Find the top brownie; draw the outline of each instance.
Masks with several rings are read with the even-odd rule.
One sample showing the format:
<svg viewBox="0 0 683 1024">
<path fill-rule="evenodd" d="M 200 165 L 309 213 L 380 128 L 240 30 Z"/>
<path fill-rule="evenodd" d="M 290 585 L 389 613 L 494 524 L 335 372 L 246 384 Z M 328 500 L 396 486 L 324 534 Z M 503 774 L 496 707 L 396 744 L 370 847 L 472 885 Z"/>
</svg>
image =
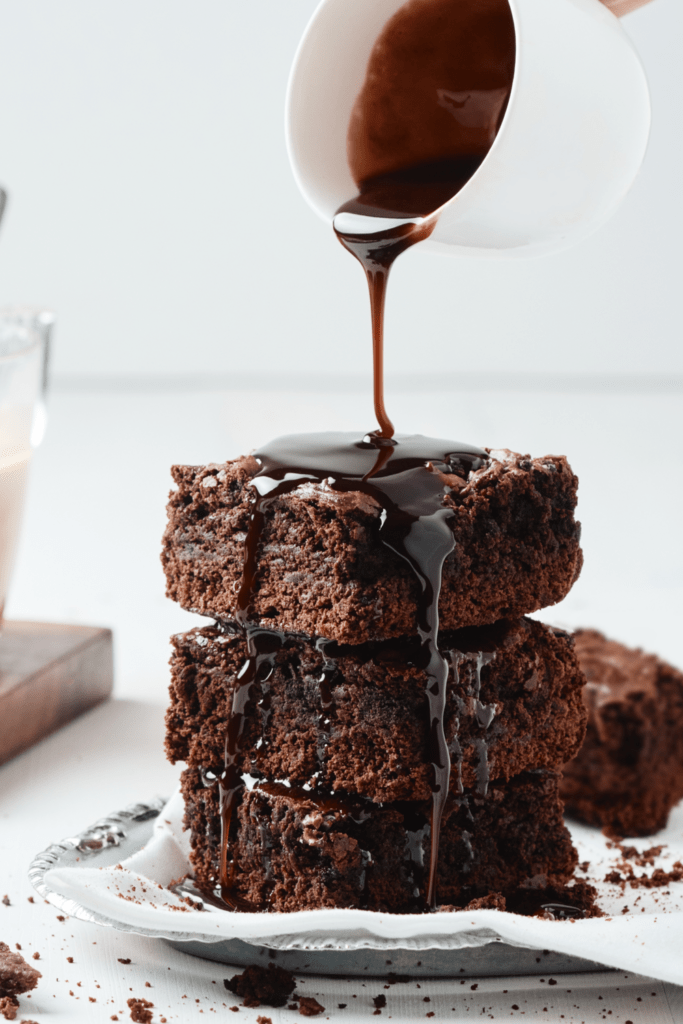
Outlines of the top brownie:
<svg viewBox="0 0 683 1024">
<path fill-rule="evenodd" d="M 379 540 L 381 508 L 371 497 L 360 492 L 340 492 L 310 481 L 267 505 L 249 617 L 252 624 L 354 644 L 416 633 L 420 583 L 408 564 Z M 439 605 L 441 628 L 449 630 L 519 617 L 562 600 L 581 570 L 580 525 L 575 519 L 577 479 L 562 455 L 535 459 L 503 450 L 487 451 L 488 461 L 462 478 L 451 476 L 445 480 L 443 506 L 454 512 L 448 521 L 455 537 L 455 549 L 445 560 Z M 224 620 L 234 619 L 242 575 L 246 534 L 255 495 L 250 484 L 260 467 L 250 455 L 221 465 L 172 467 L 177 489 L 171 493 L 162 556 L 169 596 L 190 611 Z"/>
</svg>

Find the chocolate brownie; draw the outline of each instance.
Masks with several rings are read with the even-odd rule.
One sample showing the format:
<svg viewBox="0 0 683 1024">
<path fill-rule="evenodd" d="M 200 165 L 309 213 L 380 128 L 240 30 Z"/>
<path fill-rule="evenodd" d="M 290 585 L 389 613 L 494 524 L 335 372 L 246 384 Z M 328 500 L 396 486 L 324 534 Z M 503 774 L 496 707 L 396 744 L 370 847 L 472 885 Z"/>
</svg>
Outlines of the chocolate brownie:
<svg viewBox="0 0 683 1024">
<path fill-rule="evenodd" d="M 407 638 L 349 646 L 271 632 L 271 652 L 248 698 L 238 766 L 253 777 L 288 780 L 296 785 L 311 784 L 356 793 L 378 802 L 429 799 L 433 777 L 428 747 L 427 676 L 420 640 Z M 456 794 L 460 783 L 485 790 L 489 778 L 508 779 L 528 768 L 558 769 L 579 747 L 585 731 L 585 712 L 580 692 L 584 683 L 569 636 L 528 618 L 441 634 L 439 645 L 449 665 L 445 728 L 452 759 L 451 790 Z M 216 624 L 173 637 L 171 702 L 167 715 L 167 752 L 171 762 L 184 761 L 214 779 L 222 772 L 227 726 L 248 651 L 244 633 Z"/>
<path fill-rule="evenodd" d="M 18 953 L 12 952 L 6 943 L 0 941 L 0 997 L 14 997 L 34 989 L 42 975 L 37 969 L 33 967 Z"/>
<path fill-rule="evenodd" d="M 576 652 L 587 679 L 584 696 L 588 712 L 588 731 L 580 752 L 564 769 L 562 792 L 569 813 L 591 824 L 602 826 L 607 835 L 622 837 L 651 835 L 666 825 L 671 808 L 683 797 L 683 673 L 657 658 L 638 649 L 631 649 L 592 630 L 580 630 L 575 635 Z"/>
<path fill-rule="evenodd" d="M 308 634 L 352 644 L 416 633 L 421 583 L 406 560 L 379 539 L 382 510 L 369 494 L 351 490 L 340 491 L 323 484 L 307 482 L 268 503 L 261 532 L 257 572 L 251 592 L 249 621 L 275 629 Z M 477 468 L 443 475 L 443 508 L 448 511 L 456 547 L 444 562 L 439 608 L 442 628 L 450 630 L 524 615 L 563 599 L 576 579 L 582 564 L 579 524 L 574 520 L 577 480 L 564 457 L 550 456 L 536 459 L 502 450 L 483 452 Z M 219 619 L 234 620 L 244 564 L 245 543 L 254 501 L 254 489 L 249 485 L 261 467 L 255 457 L 245 457 L 219 465 L 173 467 L 177 490 L 171 494 L 162 557 L 169 596 L 186 609 Z"/>
<path fill-rule="evenodd" d="M 224 981 L 225 989 L 242 998 L 245 1006 L 254 1007 L 264 1004 L 274 1007 L 284 1006 L 296 987 L 296 980 L 291 973 L 273 963 L 269 963 L 267 967 L 255 965 L 248 966 L 244 972 Z"/>
<path fill-rule="evenodd" d="M 426 866 L 429 860 L 429 802 L 399 802 L 380 805 L 358 796 L 331 794 L 263 781 L 245 793 L 231 828 L 229 851 L 233 866 L 231 896 L 241 909 L 287 911 L 325 907 L 364 908 L 380 911 L 407 912 L 425 909 Z M 439 901 L 459 908 L 490 894 L 512 895 L 519 886 L 549 875 L 558 886 L 569 880 L 578 859 L 562 819 L 562 805 L 558 795 L 559 775 L 544 771 L 524 773 L 507 782 L 493 781 L 486 797 L 470 790 L 448 801 L 442 826 L 438 878 Z M 200 770 L 191 767 L 182 774 L 182 786 L 193 849 L 192 857 L 198 884 L 209 892 L 217 885 L 221 844 L 219 798 L 215 787 L 205 787 Z"/>
</svg>

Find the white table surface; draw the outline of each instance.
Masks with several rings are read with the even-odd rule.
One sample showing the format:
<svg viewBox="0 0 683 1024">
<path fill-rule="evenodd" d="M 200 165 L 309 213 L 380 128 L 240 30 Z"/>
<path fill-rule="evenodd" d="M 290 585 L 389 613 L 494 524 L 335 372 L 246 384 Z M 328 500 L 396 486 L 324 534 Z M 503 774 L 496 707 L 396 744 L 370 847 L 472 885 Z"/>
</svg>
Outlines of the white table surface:
<svg viewBox="0 0 683 1024">
<path fill-rule="evenodd" d="M 112 626 L 116 637 L 116 697 L 0 769 L 0 899 L 6 892 L 12 905 L 0 905 L 0 940 L 40 954 L 41 984 L 17 1016 L 43 1022 L 128 1020 L 128 997 L 146 997 L 155 1004 L 154 1021 L 198 1020 L 211 1012 L 222 1018 L 236 1001 L 221 988 L 231 969 L 180 954 L 160 942 L 111 932 L 75 921 L 58 922 L 56 909 L 31 896 L 25 872 L 32 855 L 113 810 L 173 790 L 179 770 L 165 763 L 162 747 L 169 633 L 189 628 L 197 619 L 166 602 L 158 555 L 170 463 L 219 461 L 247 450 L 277 434 L 312 429 L 363 429 L 373 426 L 367 395 L 281 391 L 172 394 L 58 393 L 52 396 L 48 434 L 34 461 L 25 525 L 7 616 L 15 618 Z M 557 624 L 596 626 L 629 643 L 640 644 L 683 666 L 683 547 L 680 524 L 683 495 L 683 398 L 677 394 L 547 394 L 480 391 L 469 395 L 443 392 L 390 395 L 390 410 L 401 428 L 535 454 L 566 452 L 579 476 L 586 568 L 569 598 L 542 617 Z M 419 982 L 384 990 L 381 983 L 307 979 L 299 986 L 326 1006 L 325 1018 L 354 1023 L 373 1014 L 372 996 L 384 992 L 388 1004 L 380 1016 L 407 1021 L 433 1020 L 510 1019 L 647 1024 L 683 1023 L 683 988 L 620 973 L 561 977 L 552 989 L 538 979 L 472 979 L 464 986 L 449 982 Z M 295 1011 L 242 1008 L 232 1019 L 248 1024 L 262 1014 L 277 1022 L 302 1019 Z"/>
</svg>

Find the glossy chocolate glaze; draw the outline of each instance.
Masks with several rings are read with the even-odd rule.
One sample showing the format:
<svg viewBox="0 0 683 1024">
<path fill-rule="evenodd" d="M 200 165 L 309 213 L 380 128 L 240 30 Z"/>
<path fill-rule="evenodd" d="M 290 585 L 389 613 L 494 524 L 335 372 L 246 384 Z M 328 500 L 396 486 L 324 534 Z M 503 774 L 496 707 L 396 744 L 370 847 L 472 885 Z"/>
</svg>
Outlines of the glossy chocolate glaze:
<svg viewBox="0 0 683 1024">
<path fill-rule="evenodd" d="M 436 874 L 441 819 L 449 790 L 451 757 L 444 731 L 444 719 L 448 665 L 437 646 L 439 625 L 438 602 L 443 562 L 456 544 L 448 521 L 454 513 L 442 504 L 452 473 L 463 479 L 487 462 L 486 452 L 472 446 L 415 435 L 389 439 L 370 434 L 360 438 L 352 434 L 294 435 L 275 440 L 253 455 L 261 467 L 251 482 L 255 495 L 246 541 L 242 584 L 237 598 L 236 623 L 246 631 L 250 655 L 240 675 L 226 738 L 225 770 L 220 779 L 223 832 L 220 880 L 226 903 L 231 901 L 232 877 L 228 857 L 230 820 L 242 785 L 237 763 L 247 704 L 253 697 L 253 684 L 267 682 L 276 652 L 282 644 L 282 635 L 250 625 L 250 607 L 257 576 L 259 544 L 268 506 L 300 486 L 322 486 L 338 492 L 362 492 L 375 501 L 382 511 L 377 539 L 409 563 L 420 583 L 417 629 L 421 661 L 430 680 L 427 687 L 430 757 L 434 773 L 431 821 L 431 849 L 427 903 L 434 907 L 436 900 Z M 331 698 L 328 675 L 335 670 L 330 651 L 320 685 L 322 743 L 329 725 Z"/>
</svg>

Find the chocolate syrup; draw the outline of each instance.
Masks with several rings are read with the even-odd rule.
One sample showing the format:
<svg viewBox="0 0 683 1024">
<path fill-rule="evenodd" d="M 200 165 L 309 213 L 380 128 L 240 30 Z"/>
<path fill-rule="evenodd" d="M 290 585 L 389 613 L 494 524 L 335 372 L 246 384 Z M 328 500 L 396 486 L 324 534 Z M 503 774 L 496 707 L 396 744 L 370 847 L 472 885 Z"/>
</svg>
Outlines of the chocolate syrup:
<svg viewBox="0 0 683 1024">
<path fill-rule="evenodd" d="M 355 103 L 348 128 L 347 151 L 350 169 L 359 193 L 340 206 L 332 222 L 339 241 L 359 260 L 366 274 L 370 292 L 373 344 L 374 402 L 380 437 L 393 437 L 394 429 L 383 404 L 383 328 L 386 288 L 391 265 L 402 252 L 432 234 L 441 208 L 463 188 L 487 156 L 502 122 L 511 91 L 515 65 L 515 29 L 507 0 L 408 0 L 386 24 L 372 50 L 363 87 Z"/>
<path fill-rule="evenodd" d="M 495 716 L 496 710 L 495 705 L 488 705 L 481 702 L 481 672 L 483 667 L 493 661 L 495 657 L 494 653 L 480 651 L 476 655 L 474 666 L 474 685 L 469 688 L 477 723 L 482 730 L 483 735 L 474 739 L 474 746 L 478 753 L 477 776 L 477 790 L 480 795 L 486 796 L 490 780 L 488 757 L 488 744 L 486 733 Z"/>
<path fill-rule="evenodd" d="M 316 751 L 318 767 L 317 779 L 322 780 L 327 747 L 329 743 L 332 718 L 334 714 L 333 679 L 337 670 L 336 662 L 328 654 L 326 640 L 319 639 L 316 643 L 316 648 L 322 656 L 323 660 L 322 672 L 318 680 L 318 688 L 320 709 L 318 715 L 318 733 Z"/>
<path fill-rule="evenodd" d="M 230 908 L 247 911 L 255 909 L 234 894 L 234 864 L 229 861 L 229 835 L 235 809 L 239 803 L 244 785 L 243 776 L 239 763 L 245 726 L 247 720 L 248 706 L 254 699 L 254 686 L 266 684 L 274 668 L 275 658 L 284 641 L 284 634 L 273 631 L 248 626 L 243 619 L 239 621 L 245 630 L 248 656 L 235 682 L 232 704 L 225 740 L 224 769 L 218 778 L 221 827 L 221 854 L 219 870 L 219 884 L 221 898 Z"/>
<path fill-rule="evenodd" d="M 436 874 L 441 820 L 450 785 L 450 756 L 444 726 L 448 665 L 437 646 L 439 623 L 438 603 L 443 563 L 456 545 L 449 521 L 455 513 L 444 504 L 450 474 L 463 478 L 486 463 L 487 453 L 475 447 L 415 435 L 388 439 L 373 433 L 360 438 L 353 434 L 332 434 L 294 435 L 271 442 L 253 456 L 261 467 L 250 483 L 256 493 L 246 540 L 242 583 L 237 599 L 235 618 L 246 630 L 253 650 L 240 676 L 241 683 L 233 701 L 237 723 L 231 719 L 226 747 L 226 776 L 221 785 L 224 832 L 221 883 L 228 893 L 231 885 L 225 852 L 230 817 L 239 786 L 236 758 L 243 729 L 244 709 L 261 664 L 272 665 L 272 641 L 266 644 L 266 653 L 258 653 L 266 632 L 249 626 L 250 608 L 256 582 L 260 539 L 268 506 L 302 485 L 313 484 L 341 492 L 362 492 L 375 500 L 381 510 L 378 539 L 409 564 L 420 584 L 416 624 L 426 673 L 430 762 L 433 767 L 430 864 L 427 903 L 434 907 L 436 899 Z"/>
<path fill-rule="evenodd" d="M 255 455 L 261 468 L 251 482 L 256 493 L 246 540 L 243 578 L 236 604 L 236 621 L 246 632 L 250 652 L 239 678 L 226 740 L 225 770 L 220 779 L 222 838 L 220 881 L 225 901 L 234 906 L 232 869 L 228 863 L 228 835 L 241 784 L 237 763 L 248 701 L 253 700 L 253 684 L 273 668 L 273 642 L 266 632 L 249 624 L 250 607 L 256 582 L 259 545 L 268 505 L 307 482 L 342 492 L 361 491 L 374 499 L 381 509 L 378 539 L 409 564 L 420 584 L 417 627 L 426 674 L 429 755 L 433 770 L 428 905 L 434 907 L 441 821 L 450 786 L 451 762 L 444 726 L 448 664 L 438 648 L 439 597 L 443 564 L 456 545 L 449 521 L 455 513 L 444 505 L 449 473 L 466 479 L 470 470 L 483 466 L 487 454 L 473 447 L 418 436 L 397 438 L 384 404 L 383 365 L 383 323 L 387 282 L 392 263 L 403 251 L 432 234 L 441 208 L 471 179 L 491 148 L 509 100 L 515 64 L 515 35 L 508 0 L 409 0 L 386 24 L 371 53 L 364 85 L 353 109 L 348 135 L 348 159 L 359 193 L 341 206 L 333 219 L 337 238 L 363 265 L 370 291 L 373 342 L 374 406 L 379 429 L 361 438 L 350 434 L 304 435 L 280 438 Z M 328 733 L 332 699 L 327 672 L 320 681 L 319 744 L 324 744 Z"/>
</svg>

